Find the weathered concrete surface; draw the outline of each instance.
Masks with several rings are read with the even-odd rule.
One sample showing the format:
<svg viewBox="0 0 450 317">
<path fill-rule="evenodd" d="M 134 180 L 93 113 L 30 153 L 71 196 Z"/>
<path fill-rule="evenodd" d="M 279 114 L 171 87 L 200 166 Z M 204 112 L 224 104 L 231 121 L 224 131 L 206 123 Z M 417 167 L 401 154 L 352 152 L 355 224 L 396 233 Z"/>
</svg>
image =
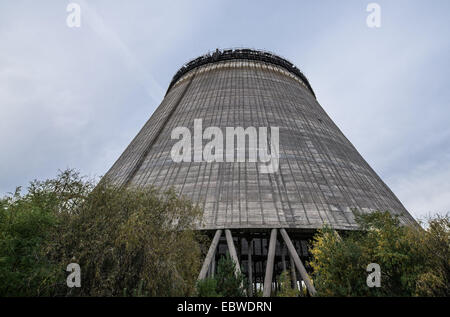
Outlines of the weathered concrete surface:
<svg viewBox="0 0 450 317">
<path fill-rule="evenodd" d="M 325 223 L 337 229 L 356 229 L 356 224 L 351 210 L 355 208 L 361 211 L 388 210 L 397 215 L 403 223 L 414 223 L 413 219 L 391 191 L 366 162 L 324 111 L 306 84 L 296 75 L 268 61 L 246 60 L 239 59 L 215 62 L 192 68 L 174 82 L 161 104 L 110 170 L 106 176 L 118 185 L 139 186 L 155 185 L 165 189 L 174 186 L 176 190 L 204 208 L 204 224 L 200 229 L 241 228 L 289 228 L 308 229 L 321 228 Z M 203 119 L 203 127 L 216 126 L 225 131 L 225 127 L 280 127 L 280 168 L 276 174 L 260 174 L 258 163 L 202 162 L 174 163 L 169 152 L 177 140 L 171 140 L 171 131 L 176 127 L 188 127 L 192 132 L 194 119 Z M 204 146 L 209 140 L 202 140 Z"/>
</svg>

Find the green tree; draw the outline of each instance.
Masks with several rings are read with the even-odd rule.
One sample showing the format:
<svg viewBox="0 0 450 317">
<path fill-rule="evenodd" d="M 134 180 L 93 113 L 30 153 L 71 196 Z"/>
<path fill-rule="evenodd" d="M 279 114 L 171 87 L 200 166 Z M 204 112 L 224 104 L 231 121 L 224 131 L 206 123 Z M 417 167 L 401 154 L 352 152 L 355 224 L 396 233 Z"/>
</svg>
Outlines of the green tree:
<svg viewBox="0 0 450 317">
<path fill-rule="evenodd" d="M 417 249 L 422 252 L 427 261 L 427 265 L 429 269 L 419 275 L 416 284 L 415 295 L 422 296 L 437 296 L 450 297 L 450 223 L 448 215 L 444 217 L 440 216 L 428 219 L 426 231 L 419 232 L 411 232 L 417 243 Z"/>
<path fill-rule="evenodd" d="M 228 297 L 240 297 L 245 296 L 245 292 L 244 287 L 245 283 L 243 274 L 240 272 L 236 272 L 235 267 L 235 263 L 227 253 L 226 256 L 220 258 L 218 262 L 217 271 L 215 278 L 217 281 L 217 291 L 221 296 Z"/>
<path fill-rule="evenodd" d="M 235 263 L 227 253 L 226 256 L 221 257 L 218 262 L 217 268 L 217 272 L 214 276 L 198 282 L 197 287 L 197 294 L 201 297 L 241 297 L 245 296 L 245 292 L 244 288 L 245 282 L 243 274 L 240 272 L 237 273 L 235 268 Z"/>
<path fill-rule="evenodd" d="M 50 260 L 47 255 L 48 244 L 58 230 L 64 220 L 63 214 L 67 214 L 69 209 L 74 208 L 87 194 L 92 188 L 91 184 L 84 181 L 75 171 L 68 170 L 60 173 L 56 179 L 44 181 L 33 181 L 30 185 L 26 194 L 22 195 L 19 187 L 14 194 L 0 199 L 0 296 L 44 296 L 51 295 L 58 283 L 65 280 L 64 272 L 60 265 Z"/>
<path fill-rule="evenodd" d="M 201 212 L 186 199 L 177 197 L 173 190 L 161 193 L 154 188 L 126 189 L 112 187 L 105 182 L 96 187 L 87 198 L 85 202 L 61 229 L 59 236 L 51 250 L 58 250 L 51 255 L 58 261 L 65 263 L 74 262 L 79 263 L 82 269 L 82 288 L 73 290 L 75 295 L 100 296 L 120 296 L 129 289 L 128 295 L 136 294 L 136 288 L 141 293 L 151 296 L 188 296 L 194 294 L 196 279 L 200 265 L 200 247 L 201 237 L 193 230 L 195 223 L 200 220 Z"/>
<path fill-rule="evenodd" d="M 277 297 L 297 297 L 301 295 L 300 290 L 291 287 L 291 276 L 289 272 L 287 271 L 283 271 L 280 275 L 279 277 L 280 289 L 276 294 Z"/>
<path fill-rule="evenodd" d="M 204 279 L 197 282 L 197 296 L 200 297 L 218 297 L 222 296 L 217 292 L 217 281 L 214 277 L 210 277 Z"/>
<path fill-rule="evenodd" d="M 106 180 L 95 186 L 94 182 L 80 177 L 78 173 L 69 170 L 60 173 L 55 179 L 33 182 L 24 196 L 18 190 L 14 196 L 0 199 L 0 287 L 0 296 L 37 296 L 41 295 L 84 296 L 187 296 L 195 294 L 196 279 L 200 265 L 200 252 L 204 238 L 193 229 L 201 218 L 201 211 L 184 198 L 177 196 L 172 189 L 162 193 L 154 188 L 118 188 L 109 184 Z M 68 288 L 66 284 L 66 266 L 73 261 L 81 266 L 81 288 Z"/>
<path fill-rule="evenodd" d="M 397 218 L 388 212 L 376 212 L 369 214 L 355 214 L 361 230 L 346 233 L 340 237 L 332 229 L 324 228 L 315 236 L 311 250 L 312 258 L 310 263 L 313 269 L 313 279 L 319 295 L 326 296 L 400 296 L 431 295 L 432 286 L 440 285 L 438 290 L 434 294 L 448 294 L 449 286 L 448 282 L 449 242 L 448 218 L 430 221 L 429 228 L 424 230 L 418 227 L 401 226 Z M 369 288 L 366 283 L 367 274 L 366 269 L 369 263 L 376 263 L 380 265 L 381 271 L 381 287 Z"/>
</svg>

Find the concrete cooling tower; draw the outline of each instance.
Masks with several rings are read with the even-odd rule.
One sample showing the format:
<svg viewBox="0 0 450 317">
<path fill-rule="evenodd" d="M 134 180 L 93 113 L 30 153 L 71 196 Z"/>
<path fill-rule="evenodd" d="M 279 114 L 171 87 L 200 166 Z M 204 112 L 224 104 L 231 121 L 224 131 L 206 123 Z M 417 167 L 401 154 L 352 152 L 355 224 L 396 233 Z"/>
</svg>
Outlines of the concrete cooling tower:
<svg viewBox="0 0 450 317">
<path fill-rule="evenodd" d="M 214 274 L 216 260 L 227 251 L 248 278 L 250 294 L 262 286 L 267 297 L 277 285 L 277 276 L 281 271 L 289 269 L 298 286 L 303 284 L 312 295 L 315 291 L 304 264 L 308 256 L 308 242 L 315 230 L 327 225 L 338 231 L 358 229 L 353 211 L 368 212 L 379 210 L 394 213 L 403 224 L 415 224 L 414 220 L 394 194 L 367 163 L 318 103 L 311 85 L 299 69 L 286 60 L 271 53 L 247 49 L 218 51 L 199 57 L 187 63 L 175 74 L 160 105 L 105 176 L 117 186 L 155 186 L 165 190 L 171 187 L 204 209 L 203 222 L 197 226 L 213 238 L 199 278 Z"/>
</svg>

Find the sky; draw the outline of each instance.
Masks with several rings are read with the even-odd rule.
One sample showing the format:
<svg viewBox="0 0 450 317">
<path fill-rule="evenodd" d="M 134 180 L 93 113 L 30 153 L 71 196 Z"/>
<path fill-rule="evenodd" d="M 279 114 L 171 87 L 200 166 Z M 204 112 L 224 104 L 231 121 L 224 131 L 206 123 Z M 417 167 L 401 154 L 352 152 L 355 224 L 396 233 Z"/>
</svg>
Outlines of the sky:
<svg viewBox="0 0 450 317">
<path fill-rule="evenodd" d="M 393 191 L 413 216 L 419 218 L 450 212 L 450 18 L 450 1 L 375 1 L 381 8 L 380 28 L 370 28 L 367 24 L 367 5 L 373 1 L 350 0 L 344 1 L 263 1 L 259 0 L 195 1 L 182 0 L 146 1 L 81 0 L 77 1 L 47 0 L 40 1 L 2 0 L 0 4 L 0 197 L 14 191 L 17 186 L 26 186 L 30 180 L 55 177 L 59 169 L 73 168 L 90 177 L 101 177 L 113 164 L 160 103 L 173 75 L 186 61 L 219 48 L 244 47 L 269 50 L 291 61 L 307 76 L 321 105 L 356 148 Z M 67 5 L 73 1 L 81 7 L 80 28 L 67 26 Z"/>
</svg>

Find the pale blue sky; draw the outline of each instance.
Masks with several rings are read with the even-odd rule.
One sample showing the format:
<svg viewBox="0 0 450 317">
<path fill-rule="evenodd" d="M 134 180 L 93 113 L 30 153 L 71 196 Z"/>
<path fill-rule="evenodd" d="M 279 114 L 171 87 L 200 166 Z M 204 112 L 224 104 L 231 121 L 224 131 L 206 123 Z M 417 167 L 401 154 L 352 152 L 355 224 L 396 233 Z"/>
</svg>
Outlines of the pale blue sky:
<svg viewBox="0 0 450 317">
<path fill-rule="evenodd" d="M 0 195 L 13 191 L 15 186 L 27 184 L 30 179 L 53 177 L 59 169 L 73 167 L 90 176 L 101 176 L 112 165 L 159 104 L 173 75 L 184 62 L 217 48 L 246 47 L 270 50 L 290 60 L 305 73 L 316 93 L 319 102 L 354 145 L 415 217 L 450 211 L 450 94 L 449 86 L 450 54 L 450 1 L 376 1 L 381 7 L 381 28 L 371 29 L 366 26 L 366 5 L 372 1 L 258 1 L 254 0 L 200 1 L 72 1 L 81 5 L 81 28 L 66 27 L 66 6 L 71 1 L 0 1 Z"/>
</svg>

